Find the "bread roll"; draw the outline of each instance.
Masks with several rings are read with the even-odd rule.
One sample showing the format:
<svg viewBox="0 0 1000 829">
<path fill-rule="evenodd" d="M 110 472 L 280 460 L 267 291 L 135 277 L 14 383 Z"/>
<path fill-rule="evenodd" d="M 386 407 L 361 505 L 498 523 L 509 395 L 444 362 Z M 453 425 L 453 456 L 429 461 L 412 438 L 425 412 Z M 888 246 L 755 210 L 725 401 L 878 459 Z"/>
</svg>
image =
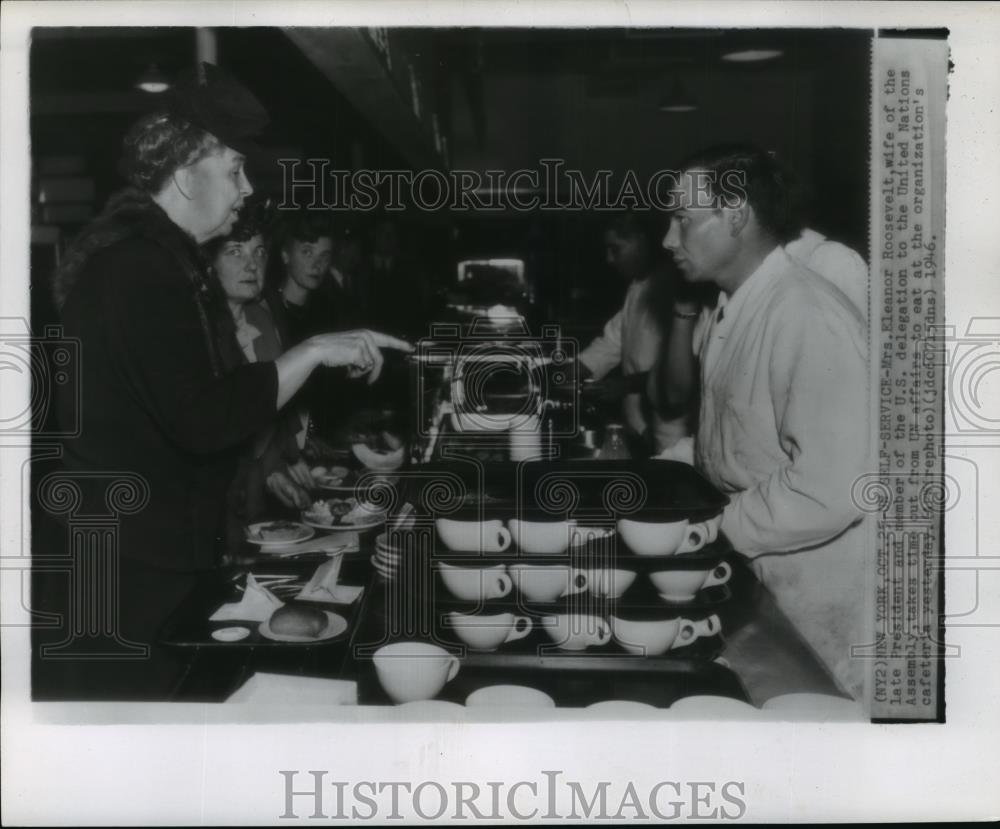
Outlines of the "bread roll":
<svg viewBox="0 0 1000 829">
<path fill-rule="evenodd" d="M 276 610 L 270 618 L 269 626 L 271 631 L 276 634 L 285 635 L 314 637 L 321 633 L 327 626 L 328 618 L 323 611 L 311 607 L 287 605 Z"/>
</svg>

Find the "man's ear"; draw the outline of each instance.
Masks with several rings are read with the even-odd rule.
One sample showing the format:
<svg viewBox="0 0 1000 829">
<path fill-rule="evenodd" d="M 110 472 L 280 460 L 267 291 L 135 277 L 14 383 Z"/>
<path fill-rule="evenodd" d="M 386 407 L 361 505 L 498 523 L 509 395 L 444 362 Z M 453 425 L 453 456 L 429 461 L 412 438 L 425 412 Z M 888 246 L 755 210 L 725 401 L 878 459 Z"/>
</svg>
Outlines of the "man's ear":
<svg viewBox="0 0 1000 829">
<path fill-rule="evenodd" d="M 287 266 L 289 263 L 290 258 L 287 249 L 282 248 L 280 252 L 281 258 L 284 265 Z"/>
<path fill-rule="evenodd" d="M 745 200 L 739 207 L 729 208 L 724 208 L 724 212 L 727 214 L 726 219 L 730 234 L 734 238 L 739 236 L 750 220 L 752 208 Z"/>
<path fill-rule="evenodd" d="M 177 170 L 173 173 L 172 179 L 178 190 L 184 198 L 190 201 L 192 199 L 193 185 L 193 179 L 192 166 L 188 165 Z"/>
</svg>

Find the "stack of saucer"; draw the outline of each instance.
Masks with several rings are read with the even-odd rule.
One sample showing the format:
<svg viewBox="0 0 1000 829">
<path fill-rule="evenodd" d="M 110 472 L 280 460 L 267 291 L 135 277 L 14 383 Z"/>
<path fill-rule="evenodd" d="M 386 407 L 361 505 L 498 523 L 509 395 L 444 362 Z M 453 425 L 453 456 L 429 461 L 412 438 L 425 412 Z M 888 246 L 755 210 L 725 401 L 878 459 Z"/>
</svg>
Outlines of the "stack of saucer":
<svg viewBox="0 0 1000 829">
<path fill-rule="evenodd" d="M 387 533 L 382 533 L 375 539 L 375 552 L 371 560 L 376 571 L 387 581 L 392 581 L 396 576 L 399 569 L 401 558 L 401 552 L 387 541 Z"/>
</svg>

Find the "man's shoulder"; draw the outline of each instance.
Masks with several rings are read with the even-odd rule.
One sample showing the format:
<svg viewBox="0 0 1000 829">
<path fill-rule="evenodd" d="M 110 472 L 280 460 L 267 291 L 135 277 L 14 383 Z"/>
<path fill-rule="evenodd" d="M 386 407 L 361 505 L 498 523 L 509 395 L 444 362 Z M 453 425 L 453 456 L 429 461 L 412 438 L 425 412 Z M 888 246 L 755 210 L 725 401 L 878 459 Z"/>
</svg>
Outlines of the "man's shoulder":
<svg viewBox="0 0 1000 829">
<path fill-rule="evenodd" d="M 790 312 L 806 315 L 818 314 L 829 317 L 845 317 L 861 325 L 861 319 L 857 309 L 846 295 L 827 279 L 798 260 L 783 252 L 782 260 L 772 283 L 772 299 L 771 306 L 775 311 Z"/>
</svg>

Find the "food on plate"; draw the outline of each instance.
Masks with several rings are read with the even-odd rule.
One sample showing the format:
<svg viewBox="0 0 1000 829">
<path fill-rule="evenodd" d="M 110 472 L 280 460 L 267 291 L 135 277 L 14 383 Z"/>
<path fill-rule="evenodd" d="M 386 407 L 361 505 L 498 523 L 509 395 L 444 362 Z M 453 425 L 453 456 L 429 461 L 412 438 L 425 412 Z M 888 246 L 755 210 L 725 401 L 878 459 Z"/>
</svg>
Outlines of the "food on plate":
<svg viewBox="0 0 1000 829">
<path fill-rule="evenodd" d="M 374 520 L 384 520 L 384 511 L 366 501 L 359 503 L 355 497 L 344 499 L 333 498 L 317 500 L 304 514 L 305 519 L 314 523 L 332 526 L 368 523 Z"/>
<path fill-rule="evenodd" d="M 294 541 L 300 538 L 302 534 L 302 526 L 296 523 L 287 521 L 275 521 L 260 526 L 254 533 L 255 537 L 268 542 L 279 542 Z"/>
<path fill-rule="evenodd" d="M 356 458 L 368 469 L 379 471 L 393 471 L 397 469 L 404 463 L 405 449 L 401 444 L 397 449 L 387 452 L 380 452 L 374 450 L 364 443 L 356 443 L 352 445 L 352 450 Z"/>
<path fill-rule="evenodd" d="M 297 636 L 316 637 L 325 630 L 328 624 L 328 618 L 323 611 L 310 607 L 291 605 L 286 605 L 274 611 L 269 620 L 269 626 L 272 633 L 283 635 Z"/>
</svg>

